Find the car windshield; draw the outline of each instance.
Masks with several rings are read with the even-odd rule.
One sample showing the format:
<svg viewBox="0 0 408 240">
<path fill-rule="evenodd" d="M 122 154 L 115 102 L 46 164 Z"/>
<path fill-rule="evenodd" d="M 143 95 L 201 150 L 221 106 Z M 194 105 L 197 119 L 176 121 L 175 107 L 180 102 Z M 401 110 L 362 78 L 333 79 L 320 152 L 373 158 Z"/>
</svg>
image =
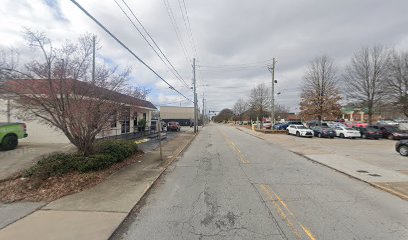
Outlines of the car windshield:
<svg viewBox="0 0 408 240">
<path fill-rule="evenodd" d="M 345 128 L 345 130 L 354 130 L 356 129 L 350 128 Z"/>
<path fill-rule="evenodd" d="M 297 129 L 308 129 L 306 127 L 302 126 L 297 126 Z"/>
</svg>

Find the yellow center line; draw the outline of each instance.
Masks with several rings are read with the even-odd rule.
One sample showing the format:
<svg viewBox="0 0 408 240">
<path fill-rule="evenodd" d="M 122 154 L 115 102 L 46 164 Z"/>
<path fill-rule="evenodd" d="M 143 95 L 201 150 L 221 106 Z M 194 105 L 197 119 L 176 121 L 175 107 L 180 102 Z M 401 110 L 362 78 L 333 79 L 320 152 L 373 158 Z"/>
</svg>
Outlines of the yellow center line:
<svg viewBox="0 0 408 240">
<path fill-rule="evenodd" d="M 237 154 L 240 159 L 240 162 L 246 164 L 250 163 L 242 153 L 240 150 L 232 140 L 221 130 L 220 131 L 224 138 L 227 142 L 229 147 Z"/>
<path fill-rule="evenodd" d="M 260 186 L 262 190 L 270 199 L 274 205 L 281 217 L 292 231 L 295 235 L 296 239 L 301 239 L 301 235 L 292 222 L 287 216 L 281 208 L 274 199 L 273 196 L 269 190 L 268 190 L 266 185 L 262 184 Z"/>
<path fill-rule="evenodd" d="M 277 209 L 278 207 L 278 212 L 282 211 L 279 206 L 277 207 L 276 201 L 275 201 L 274 197 L 279 200 L 278 201 L 287 211 L 299 225 L 307 236 L 312 240 L 317 240 L 314 236 L 311 231 L 298 221 L 296 217 L 288 207 L 286 203 L 268 186 L 264 184 L 260 184 L 261 188 L 263 192 L 267 194 L 267 195 L 274 204 Z M 295 234 L 297 237 L 297 230 L 294 230 L 293 225 L 290 221 L 285 214 L 285 218 L 283 218 L 285 221 Z"/>
</svg>

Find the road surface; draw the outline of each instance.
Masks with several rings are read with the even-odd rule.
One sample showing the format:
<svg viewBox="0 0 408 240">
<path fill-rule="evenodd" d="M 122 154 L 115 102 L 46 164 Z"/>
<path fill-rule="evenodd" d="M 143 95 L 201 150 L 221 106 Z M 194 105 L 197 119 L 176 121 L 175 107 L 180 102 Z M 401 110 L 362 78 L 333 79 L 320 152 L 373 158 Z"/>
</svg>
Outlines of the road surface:
<svg viewBox="0 0 408 240">
<path fill-rule="evenodd" d="M 140 210 L 131 215 L 112 238 L 116 239 L 280 239 L 393 239 L 408 239 L 408 202 L 330 169 L 315 163 L 275 145 L 231 127 L 220 125 L 209 125 L 203 129 L 183 156 L 168 169 L 159 182 L 150 192 Z"/>
</svg>

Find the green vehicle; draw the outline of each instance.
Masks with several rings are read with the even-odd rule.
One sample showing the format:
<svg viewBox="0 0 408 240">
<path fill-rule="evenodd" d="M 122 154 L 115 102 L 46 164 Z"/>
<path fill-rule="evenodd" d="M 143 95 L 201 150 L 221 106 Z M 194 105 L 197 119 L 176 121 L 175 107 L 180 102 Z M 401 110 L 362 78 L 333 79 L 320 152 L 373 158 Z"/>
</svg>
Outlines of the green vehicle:
<svg viewBox="0 0 408 240">
<path fill-rule="evenodd" d="M 24 138 L 28 136 L 27 132 L 26 125 L 25 123 L 0 123 L 0 150 L 11 150 L 16 148 L 18 144 L 18 139 Z"/>
</svg>

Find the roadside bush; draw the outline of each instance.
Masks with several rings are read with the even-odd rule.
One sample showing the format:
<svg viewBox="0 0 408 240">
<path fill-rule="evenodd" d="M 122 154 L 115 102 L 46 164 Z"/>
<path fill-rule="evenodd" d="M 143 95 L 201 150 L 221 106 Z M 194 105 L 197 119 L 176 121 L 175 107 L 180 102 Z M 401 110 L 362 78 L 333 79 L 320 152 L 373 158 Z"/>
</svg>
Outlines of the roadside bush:
<svg viewBox="0 0 408 240">
<path fill-rule="evenodd" d="M 99 154 L 107 154 L 113 156 L 116 160 L 118 162 L 122 161 L 132 155 L 138 151 L 137 145 L 135 143 L 126 141 L 105 141 L 97 144 L 96 144 L 95 148 L 95 152 Z"/>
<path fill-rule="evenodd" d="M 82 156 L 77 154 L 63 153 L 55 153 L 47 156 L 40 160 L 23 174 L 26 177 L 31 177 L 45 179 L 54 176 L 58 176 L 73 172 L 79 172 L 83 173 L 92 171 L 96 171 L 106 169 L 114 164 L 122 161 L 136 153 L 138 149 L 136 144 L 132 142 L 122 141 L 107 141 L 96 144 L 94 154 L 87 156 Z"/>
</svg>

